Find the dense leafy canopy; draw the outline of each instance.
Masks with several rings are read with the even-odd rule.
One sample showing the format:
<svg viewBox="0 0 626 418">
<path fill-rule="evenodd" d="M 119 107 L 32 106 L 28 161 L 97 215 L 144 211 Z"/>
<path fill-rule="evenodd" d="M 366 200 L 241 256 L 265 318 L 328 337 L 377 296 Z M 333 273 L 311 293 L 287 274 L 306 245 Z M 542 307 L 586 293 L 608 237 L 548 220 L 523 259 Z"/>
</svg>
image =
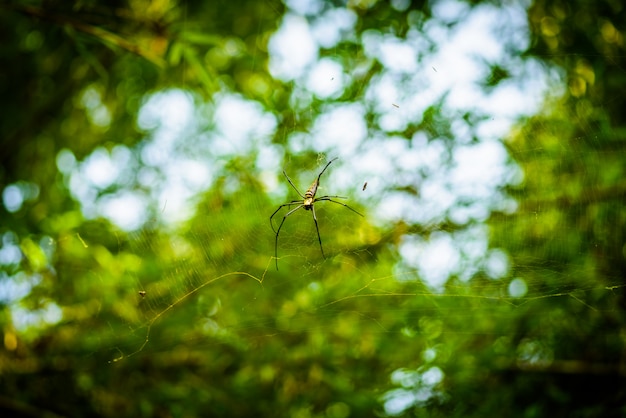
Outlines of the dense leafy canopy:
<svg viewBox="0 0 626 418">
<path fill-rule="evenodd" d="M 411 1 L 158 1 L 32 1 L 0 2 L 3 68 L 0 74 L 1 140 L 0 307 L 0 410 L 13 416 L 381 416 L 620 416 L 626 413 L 625 356 L 626 196 L 624 7 L 620 1 L 535 1 L 526 9 L 497 2 Z M 281 173 L 283 167 L 302 194 L 333 156 L 340 156 L 322 176 L 317 196 L 330 195 L 365 214 L 364 219 L 332 202 L 315 203 L 326 260 L 321 255 L 311 211 L 300 210 L 287 218 L 278 240 L 273 230 L 287 211 L 268 221 L 278 205 L 298 198 Z M 459 93 L 474 67 L 451 68 L 446 44 L 465 43 L 455 35 L 488 15 L 498 41 L 469 40 L 478 73 L 465 97 Z M 515 111 L 510 116 L 485 103 L 498 97 Z M 534 106 L 528 111 L 516 89 L 526 92 Z M 436 79 L 450 83 L 432 91 Z M 479 174 L 458 169 L 468 163 Z M 273 266 L 277 241 L 279 270 Z"/>
</svg>

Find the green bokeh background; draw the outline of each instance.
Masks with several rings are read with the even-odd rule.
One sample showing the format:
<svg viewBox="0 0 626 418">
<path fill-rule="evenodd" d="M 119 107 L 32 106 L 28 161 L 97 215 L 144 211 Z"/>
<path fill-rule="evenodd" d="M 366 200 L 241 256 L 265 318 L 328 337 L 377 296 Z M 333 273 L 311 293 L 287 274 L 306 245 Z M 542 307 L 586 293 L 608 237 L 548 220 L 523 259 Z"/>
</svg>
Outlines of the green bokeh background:
<svg viewBox="0 0 626 418">
<path fill-rule="evenodd" d="M 320 233 L 331 257 L 322 261 L 308 212 L 297 213 L 281 233 L 280 271 L 274 270 L 274 236 L 267 218 L 283 200 L 268 194 L 256 162 L 263 146 L 285 149 L 285 160 L 276 162 L 276 175 L 285 166 L 303 192 L 326 160 L 312 146 L 298 153 L 289 152 L 295 133 L 308 133 L 327 104 L 363 102 L 365 87 L 384 71 L 384 65 L 363 55 L 361 35 L 367 31 L 404 37 L 409 29 L 429 25 L 436 2 L 347 2 L 322 2 L 324 7 L 349 7 L 357 17 L 354 40 L 319 52 L 359 71 L 338 99 L 313 99 L 302 112 L 297 104 L 297 83 L 275 80 L 268 71 L 268 42 L 288 9 L 281 1 L 85 1 L 53 1 L 0 1 L 0 57 L 1 158 L 0 185 L 5 193 L 0 222 L 3 249 L 19 248 L 19 255 L 2 259 L 0 285 L 6 295 L 0 304 L 0 410 L 4 416 L 222 416 L 362 417 L 388 415 L 390 399 L 412 399 L 397 413 L 401 416 L 623 416 L 626 412 L 626 368 L 624 296 L 626 273 L 625 92 L 624 34 L 626 11 L 620 1 L 534 1 L 527 9 L 530 44 L 517 58 L 537 60 L 560 74 L 536 114 L 520 119 L 503 142 L 525 179 L 500 191 L 516 199 L 516 211 L 493 210 L 483 223 L 491 248 L 503 250 L 511 264 L 505 277 L 495 280 L 478 267 L 469 281 L 455 274 L 436 292 L 421 282 L 417 269 L 403 268 L 398 246 L 408 237 L 458 233 L 473 225 L 459 225 L 443 216 L 437 225 L 423 225 L 407 220 L 380 225 L 357 196 L 362 184 L 355 185 L 348 204 L 367 215 L 363 219 L 332 203 L 319 209 Z M 137 155 L 148 133 L 137 125 L 138 111 L 152 93 L 184 89 L 199 110 L 227 90 L 257 103 L 276 118 L 277 126 L 268 143 L 250 147 L 249 152 L 205 160 L 217 173 L 210 185 L 193 197 L 194 216 L 173 226 L 160 219 L 165 208 L 150 200 L 142 229 L 127 232 L 103 218 L 90 218 L 69 190 L 70 172 L 59 170 L 59 155 L 72 155 L 80 163 L 99 148 L 111 152 L 122 147 Z M 415 131 L 445 139 L 450 151 L 457 146 L 448 126 L 459 118 L 471 124 L 489 114 L 451 115 L 441 101 L 399 135 L 411 143 Z M 486 92 L 513 78 L 505 63 L 495 62 L 482 87 Z M 372 109 L 365 116 L 372 143 L 384 147 L 378 116 Z M 109 113 L 102 124 L 85 104 L 85 92 L 93 92 Z M 7 207 L 6 190 L 19 190 L 24 202 L 17 209 Z M 520 277 L 528 288 L 522 297 L 511 297 L 509 284 Z M 385 183 L 385 189 L 416 196 L 420 189 Z M 133 181 L 100 192 L 111 193 L 122 187 L 143 191 Z M 323 179 L 332 195 L 332 165 Z M 470 9 L 500 2 L 468 1 Z M 205 118 L 196 133 L 214 129 Z M 143 167 L 139 157 L 129 171 L 137 174 Z"/>
</svg>

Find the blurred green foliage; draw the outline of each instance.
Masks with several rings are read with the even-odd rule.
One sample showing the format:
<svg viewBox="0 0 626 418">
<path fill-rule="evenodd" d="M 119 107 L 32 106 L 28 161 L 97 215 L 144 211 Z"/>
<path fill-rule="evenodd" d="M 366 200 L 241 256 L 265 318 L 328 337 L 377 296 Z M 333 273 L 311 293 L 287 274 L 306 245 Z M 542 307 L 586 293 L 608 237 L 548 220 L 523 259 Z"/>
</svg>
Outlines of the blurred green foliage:
<svg viewBox="0 0 626 418">
<path fill-rule="evenodd" d="M 285 146 L 294 133 L 308 133 L 327 102 L 320 99 L 294 101 L 295 84 L 273 79 L 268 70 L 268 40 L 279 25 L 286 8 L 280 1 L 118 1 L 113 2 L 11 1 L 0 2 L 0 57 L 1 155 L 0 184 L 5 192 L 1 210 L 2 258 L 0 321 L 3 337 L 0 353 L 0 411 L 9 416 L 384 416 L 389 401 L 408 402 L 397 414 L 410 416 L 620 416 L 626 413 L 624 282 L 626 267 L 626 234 L 624 140 L 624 8 L 619 1 L 535 1 L 528 12 L 532 43 L 525 55 L 555 66 L 565 75 L 539 113 L 520 122 L 504 143 L 524 174 L 523 181 L 505 190 L 518 201 L 518 211 L 492 213 L 487 222 L 491 247 L 505 250 L 511 267 L 504 279 L 495 280 L 479 270 L 469 282 L 453 277 L 436 293 L 420 282 L 416 271 L 399 269 L 398 245 L 409 235 L 429 236 L 432 231 L 418 223 L 400 222 L 382 227 L 338 207 L 321 209 L 320 233 L 332 257 L 322 263 L 308 256 L 317 243 L 314 235 L 280 239 L 290 255 L 280 258 L 281 271 L 273 270 L 273 236 L 268 219 L 278 202 L 266 194 L 254 156 L 242 154 L 223 162 L 215 179 L 195 202 L 196 216 L 172 228 L 156 220 L 160 207 L 149 207 L 156 219 L 132 234 L 103 219 L 86 217 L 60 161 L 65 149 L 80 162 L 100 146 L 110 152 L 121 145 L 133 150 L 148 134 L 137 125 L 138 113 L 148 94 L 178 87 L 193 93 L 197 102 L 210 102 L 225 89 L 261 103 L 279 121 L 271 145 Z M 392 7 L 387 2 L 355 2 L 348 5 L 357 15 L 356 34 L 371 30 L 405 36 L 410 27 L 424 27 L 432 17 L 428 2 L 411 2 L 406 8 Z M 382 64 L 365 58 L 358 39 L 319 53 L 335 57 L 347 68 L 360 68 L 338 101 L 349 102 L 363 100 L 363 87 L 382 72 Z M 418 131 L 456 145 L 442 99 L 398 136 L 410 141 Z M 296 170 L 314 170 L 319 165 L 313 148 L 289 157 Z M 508 79 L 511 71 L 496 63 L 482 87 L 487 90 Z M 11 209 L 5 190 L 14 190 L 24 202 Z M 373 133 L 380 120 L 370 108 L 364 118 Z M 439 225 L 437 231 L 454 232 L 463 228 L 452 221 Z M 526 287 L 521 297 L 511 297 L 511 285 Z M 406 194 L 420 194 L 417 186 L 394 188 Z M 460 115 L 469 124 L 489 115 Z"/>
</svg>

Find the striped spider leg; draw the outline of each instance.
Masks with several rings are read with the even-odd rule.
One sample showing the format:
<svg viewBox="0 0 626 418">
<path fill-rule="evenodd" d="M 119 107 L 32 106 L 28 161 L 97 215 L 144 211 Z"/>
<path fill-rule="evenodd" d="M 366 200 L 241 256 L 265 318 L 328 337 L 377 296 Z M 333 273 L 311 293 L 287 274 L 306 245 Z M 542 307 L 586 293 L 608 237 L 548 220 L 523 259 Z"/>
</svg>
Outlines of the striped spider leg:
<svg viewBox="0 0 626 418">
<path fill-rule="evenodd" d="M 270 217 L 270 223 L 273 229 L 276 234 L 275 239 L 275 250 L 276 268 L 278 271 L 278 259 L 277 250 L 279 233 L 286 219 L 295 212 L 302 208 L 311 211 L 315 225 L 321 252 L 323 257 L 325 258 L 318 226 L 318 222 L 316 216 L 314 206 L 315 202 L 327 201 L 341 205 L 362 217 L 364 216 L 346 204 L 332 199 L 346 199 L 346 197 L 330 195 L 315 198 L 320 181 L 322 175 L 331 163 L 337 159 L 337 157 L 328 162 L 311 185 L 303 195 L 297 188 L 284 170 L 283 173 L 292 187 L 303 200 L 294 200 L 280 205 Z M 277 212 L 284 207 L 289 207 L 288 211 L 284 216 L 277 230 L 275 230 L 272 221 Z M 291 209 L 292 206 L 296 206 L 295 208 Z"/>
</svg>

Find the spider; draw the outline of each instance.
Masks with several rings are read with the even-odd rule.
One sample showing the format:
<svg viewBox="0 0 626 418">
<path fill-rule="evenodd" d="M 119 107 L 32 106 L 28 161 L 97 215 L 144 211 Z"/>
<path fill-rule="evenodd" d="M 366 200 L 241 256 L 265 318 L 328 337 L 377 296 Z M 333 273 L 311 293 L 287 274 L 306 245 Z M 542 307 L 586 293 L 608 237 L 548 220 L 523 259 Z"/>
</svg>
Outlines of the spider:
<svg viewBox="0 0 626 418">
<path fill-rule="evenodd" d="M 324 196 L 317 198 L 315 197 L 320 181 L 322 175 L 331 163 L 339 157 L 336 157 L 328 162 L 311 185 L 303 195 L 297 188 L 284 170 L 283 173 L 292 187 L 300 196 L 304 200 L 296 200 L 280 205 L 270 217 L 270 223 L 276 235 L 275 240 L 275 250 L 276 268 L 278 271 L 278 262 L 277 249 L 279 233 L 287 217 L 288 217 L 301 208 L 312 211 L 313 218 L 315 225 L 321 252 L 323 257 L 325 258 L 314 207 L 314 203 L 322 201 L 329 201 L 346 207 L 360 216 L 365 216 L 345 204 L 331 199 L 334 198 L 346 199 L 346 197 L 336 196 Z M 294 209 L 290 209 L 284 216 L 277 230 L 274 230 L 272 219 L 281 208 L 294 206 L 292 205 L 298 205 Z"/>
</svg>

